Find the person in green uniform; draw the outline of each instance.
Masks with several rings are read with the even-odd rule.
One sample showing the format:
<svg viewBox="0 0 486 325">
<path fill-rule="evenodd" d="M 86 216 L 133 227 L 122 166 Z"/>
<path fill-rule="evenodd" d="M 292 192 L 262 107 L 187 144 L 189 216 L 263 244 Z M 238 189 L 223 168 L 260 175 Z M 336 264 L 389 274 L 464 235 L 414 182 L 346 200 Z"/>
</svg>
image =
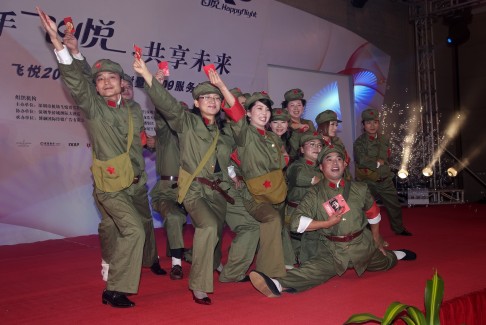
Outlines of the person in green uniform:
<svg viewBox="0 0 486 325">
<path fill-rule="evenodd" d="M 236 106 L 230 109 L 225 109 L 225 113 L 232 121 L 231 126 L 237 147 L 237 154 L 242 175 L 246 185 L 242 192 L 243 201 L 246 208 L 252 217 L 260 223 L 260 237 L 259 250 L 256 260 L 256 268 L 261 271 L 276 276 L 281 276 L 285 274 L 285 267 L 282 240 L 283 214 L 286 186 L 282 170 L 288 160 L 288 156 L 279 137 L 272 132 L 268 132 L 265 128 L 271 116 L 271 106 L 273 102 L 265 92 L 255 92 L 245 103 L 246 111 L 240 106 Z M 268 193 L 279 194 L 275 198 L 265 197 L 262 193 Z M 277 174 L 274 178 L 269 176 Z"/>
<path fill-rule="evenodd" d="M 197 85 L 193 90 L 194 106 L 191 113 L 184 109 L 180 103 L 171 95 L 149 71 L 143 60 L 135 58 L 133 65 L 135 71 L 144 78 L 146 91 L 158 112 L 165 118 L 171 129 L 178 133 L 180 152 L 180 168 L 178 176 L 178 202 L 182 202 L 191 219 L 195 232 L 193 240 L 192 263 L 189 278 L 189 287 L 192 291 L 194 302 L 209 306 L 212 302 L 207 293 L 213 292 L 213 270 L 220 266 L 221 254 L 220 248 L 222 232 L 226 211 L 226 203 L 235 201 L 227 193 L 230 186 L 226 170 L 229 164 L 231 148 L 220 135 L 224 121 L 220 115 L 221 105 L 223 98 L 230 107 L 241 107 L 214 70 L 209 71 L 210 82 L 204 82 Z"/>
<path fill-rule="evenodd" d="M 300 140 L 301 144 L 300 148 L 301 152 L 301 157 L 297 160 L 290 164 L 286 172 L 288 183 L 288 187 L 286 213 L 286 224 L 290 231 L 290 217 L 310 188 L 319 182 L 322 178 L 322 174 L 317 163 L 317 157 L 322 148 L 323 141 L 321 135 L 316 132 L 312 132 L 308 131 L 301 136 Z M 319 238 L 315 232 L 307 232 L 303 234 L 295 232 L 291 232 L 292 244 L 296 257 L 300 264 L 306 261 L 315 254 L 315 248 Z"/>
<path fill-rule="evenodd" d="M 290 128 L 292 129 L 293 135 L 291 139 L 291 148 L 292 150 L 288 153 L 292 161 L 298 159 L 300 151 L 300 136 L 304 133 L 308 131 L 312 132 L 316 131 L 315 127 L 312 121 L 304 119 L 302 117 L 306 103 L 306 99 L 304 99 L 304 94 L 302 90 L 298 88 L 294 88 L 289 90 L 285 92 L 284 97 L 285 100 L 282 103 L 282 107 L 288 110 L 291 118 Z"/>
<path fill-rule="evenodd" d="M 251 282 L 256 289 L 268 297 L 278 297 L 283 292 L 299 292 L 312 288 L 325 282 L 337 275 L 342 275 L 347 269 L 353 268 L 359 277 L 366 271 L 384 271 L 393 268 L 397 263 L 398 256 L 406 261 L 416 258 L 415 253 L 405 250 L 395 252 L 383 249 L 383 240 L 379 231 L 380 211 L 369 191 L 365 183 L 343 180 L 344 169 L 344 153 L 340 147 L 330 146 L 322 149 L 318 156 L 318 160 L 324 179 L 310 189 L 292 215 L 291 229 L 299 233 L 310 232 L 317 232 L 320 238 L 316 255 L 304 263 L 298 268 L 288 271 L 285 276 L 273 279 L 262 272 L 254 271 L 250 273 Z M 349 211 L 341 210 L 328 214 L 324 206 L 325 202 L 337 197 L 338 193 L 343 196 L 349 207 Z M 339 206 L 344 207 L 342 201 Z"/>
<path fill-rule="evenodd" d="M 283 143 L 285 149 L 287 153 L 292 152 L 292 148 L 291 144 L 295 141 L 291 138 L 296 136 L 290 127 L 290 116 L 287 110 L 282 108 L 273 108 L 271 118 L 268 124 L 267 128 L 280 137 Z M 289 156 L 290 160 L 289 159 L 289 164 L 293 162 L 292 157 Z"/>
<path fill-rule="evenodd" d="M 156 173 L 158 176 L 158 180 L 150 192 L 152 208 L 163 216 L 163 223 L 167 236 L 167 242 L 172 263 L 170 274 L 171 280 L 179 280 L 183 278 L 182 259 L 184 256 L 184 247 L 183 228 L 186 223 L 187 218 L 186 213 L 182 205 L 177 202 L 178 189 L 177 185 L 180 162 L 179 140 L 176 132 L 171 129 L 162 115 L 157 111 L 154 112 L 155 126 L 155 131 Z M 188 110 L 187 104 L 180 102 L 181 106 Z"/>
<path fill-rule="evenodd" d="M 329 146 L 331 145 L 338 146 L 342 148 L 345 154 L 345 180 L 351 180 L 352 178 L 351 174 L 348 167 L 351 159 L 346 150 L 343 142 L 337 135 L 338 124 L 343 122 L 337 118 L 336 112 L 329 110 L 325 110 L 316 116 L 317 131 L 321 134 L 325 146 Z"/>
<path fill-rule="evenodd" d="M 380 128 L 379 113 L 377 109 L 367 109 L 362 112 L 362 122 L 365 132 L 355 140 L 353 147 L 354 153 L 354 158 L 356 163 L 355 174 L 356 180 L 365 182 L 368 185 L 373 196 L 381 198 L 390 218 L 391 229 L 398 235 L 407 236 L 413 235 L 403 226 L 402 212 L 396 188 L 393 182 L 393 177 L 389 163 L 389 159 L 391 154 L 390 139 L 385 135 L 379 132 Z"/>
<path fill-rule="evenodd" d="M 102 294 L 102 303 L 117 307 L 132 307 L 136 305 L 127 298 L 127 294 L 135 294 L 138 290 L 142 266 L 149 267 L 161 274 L 166 272 L 160 268 L 155 241 L 153 222 L 149 207 L 146 183 L 147 176 L 144 170 L 145 165 L 142 153 L 142 140 L 139 135 L 143 128 L 143 118 L 140 106 L 135 102 L 121 98 L 121 80 L 124 73 L 119 64 L 107 59 L 98 60 L 91 68 L 92 77 L 87 76 L 84 57 L 77 50 L 77 39 L 71 35 L 64 38 L 64 44 L 58 37 L 56 24 L 38 7 L 37 10 L 43 27 L 51 39 L 62 80 L 68 88 L 75 102 L 84 113 L 87 131 L 92 145 L 93 155 L 93 163 L 92 170 L 96 186 L 96 197 L 106 212 L 102 217 L 101 223 L 106 223 L 106 228 L 112 228 L 99 236 L 116 236 L 106 241 L 113 244 L 113 250 L 104 257 L 110 266 L 106 286 Z"/>
</svg>

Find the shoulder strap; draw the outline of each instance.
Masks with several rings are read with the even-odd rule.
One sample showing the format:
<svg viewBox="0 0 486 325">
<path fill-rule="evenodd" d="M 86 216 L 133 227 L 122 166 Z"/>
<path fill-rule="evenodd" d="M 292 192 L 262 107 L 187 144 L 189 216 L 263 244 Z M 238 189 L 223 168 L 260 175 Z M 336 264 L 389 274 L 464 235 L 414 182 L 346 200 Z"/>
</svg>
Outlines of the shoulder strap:
<svg viewBox="0 0 486 325">
<path fill-rule="evenodd" d="M 216 129 L 217 131 L 216 135 L 211 145 L 199 164 L 194 172 L 191 176 L 192 180 L 193 179 L 198 175 L 205 165 L 206 164 L 210 157 L 214 152 L 216 147 L 219 136 L 219 129 Z"/>
</svg>

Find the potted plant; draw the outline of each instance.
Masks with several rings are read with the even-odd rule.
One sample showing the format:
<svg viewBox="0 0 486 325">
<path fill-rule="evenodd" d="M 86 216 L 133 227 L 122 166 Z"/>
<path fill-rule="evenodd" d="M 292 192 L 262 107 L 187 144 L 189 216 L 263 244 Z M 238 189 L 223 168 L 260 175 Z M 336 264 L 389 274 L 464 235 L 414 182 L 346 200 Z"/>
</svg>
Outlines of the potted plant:
<svg viewBox="0 0 486 325">
<path fill-rule="evenodd" d="M 399 319 L 408 325 L 440 325 L 439 312 L 443 297 L 444 284 L 442 278 L 438 275 L 436 270 L 434 275 L 431 280 L 427 280 L 425 291 L 425 314 L 420 311 L 417 307 L 404 304 L 397 302 L 393 302 L 387 309 L 382 319 L 381 318 L 369 313 L 364 313 L 352 315 L 344 324 L 352 324 L 370 322 L 377 322 L 382 325 L 387 325 L 392 324 Z"/>
</svg>

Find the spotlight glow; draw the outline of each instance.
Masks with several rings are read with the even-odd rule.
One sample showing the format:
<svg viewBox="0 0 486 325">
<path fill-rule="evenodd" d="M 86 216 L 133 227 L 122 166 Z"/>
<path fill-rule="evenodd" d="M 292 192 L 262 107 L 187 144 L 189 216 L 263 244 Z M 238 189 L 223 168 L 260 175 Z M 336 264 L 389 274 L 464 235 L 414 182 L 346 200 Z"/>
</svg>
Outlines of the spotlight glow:
<svg viewBox="0 0 486 325">
<path fill-rule="evenodd" d="M 451 177 L 456 177 L 458 173 L 458 171 L 453 167 L 451 167 L 447 169 L 447 174 Z"/>
<path fill-rule="evenodd" d="M 422 174 L 426 177 L 429 177 L 433 175 L 433 171 L 431 167 L 428 166 L 426 167 L 422 170 Z"/>
<path fill-rule="evenodd" d="M 398 175 L 399 178 L 404 179 L 408 177 L 408 171 L 402 168 L 401 170 L 400 168 L 400 170 L 397 175 Z"/>
</svg>

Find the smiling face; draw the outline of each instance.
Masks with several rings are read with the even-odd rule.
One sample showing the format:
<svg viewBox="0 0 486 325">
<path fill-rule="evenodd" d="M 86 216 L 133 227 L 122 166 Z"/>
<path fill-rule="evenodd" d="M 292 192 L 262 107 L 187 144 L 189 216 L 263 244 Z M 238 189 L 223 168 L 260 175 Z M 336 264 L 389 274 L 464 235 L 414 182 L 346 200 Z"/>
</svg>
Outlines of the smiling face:
<svg viewBox="0 0 486 325">
<path fill-rule="evenodd" d="M 121 92 L 121 79 L 119 74 L 111 72 L 107 72 L 103 71 L 98 73 L 97 74 L 95 79 L 96 89 L 99 94 L 106 99 L 109 100 L 117 101 Z"/>
<path fill-rule="evenodd" d="M 288 121 L 275 120 L 271 122 L 270 123 L 270 127 L 272 131 L 273 132 L 279 136 L 283 135 L 288 129 Z"/>
<path fill-rule="evenodd" d="M 330 121 L 329 126 L 328 132 L 330 137 L 335 137 L 337 132 L 338 126 L 338 122 L 336 121 Z"/>
<path fill-rule="evenodd" d="M 331 181 L 336 183 L 342 178 L 344 171 L 344 161 L 342 157 L 336 152 L 332 152 L 324 156 L 321 163 L 319 167 L 322 172 L 327 179 Z"/>
<path fill-rule="evenodd" d="M 370 136 L 376 136 L 378 132 L 380 123 L 376 120 L 367 120 L 369 121 L 364 121 L 363 124 L 365 132 Z"/>
<path fill-rule="evenodd" d="M 322 142 L 316 139 L 314 139 L 306 142 L 302 145 L 300 149 L 302 154 L 305 159 L 315 162 L 317 161 L 317 157 L 319 153 L 322 149 Z"/>
<path fill-rule="evenodd" d="M 209 121 L 213 121 L 215 117 L 219 112 L 221 108 L 221 102 L 222 100 L 219 94 L 213 93 L 202 95 L 194 100 L 194 105 L 201 111 L 201 116 L 209 120 Z"/>
<path fill-rule="evenodd" d="M 124 99 L 128 100 L 132 100 L 134 96 L 133 87 L 131 83 L 123 79 L 121 80 L 121 84 L 123 91 L 121 94 L 123 98 Z"/>
<path fill-rule="evenodd" d="M 265 129 L 265 127 L 269 120 L 271 116 L 271 112 L 270 108 L 261 102 L 260 101 L 256 101 L 254 105 L 252 107 L 247 113 L 247 115 L 250 121 L 250 124 L 254 126 L 259 129 Z"/>
<path fill-rule="evenodd" d="M 303 113 L 304 107 L 301 100 L 300 99 L 296 100 L 289 101 L 287 108 L 287 109 L 291 117 L 295 120 L 299 120 Z"/>
</svg>

